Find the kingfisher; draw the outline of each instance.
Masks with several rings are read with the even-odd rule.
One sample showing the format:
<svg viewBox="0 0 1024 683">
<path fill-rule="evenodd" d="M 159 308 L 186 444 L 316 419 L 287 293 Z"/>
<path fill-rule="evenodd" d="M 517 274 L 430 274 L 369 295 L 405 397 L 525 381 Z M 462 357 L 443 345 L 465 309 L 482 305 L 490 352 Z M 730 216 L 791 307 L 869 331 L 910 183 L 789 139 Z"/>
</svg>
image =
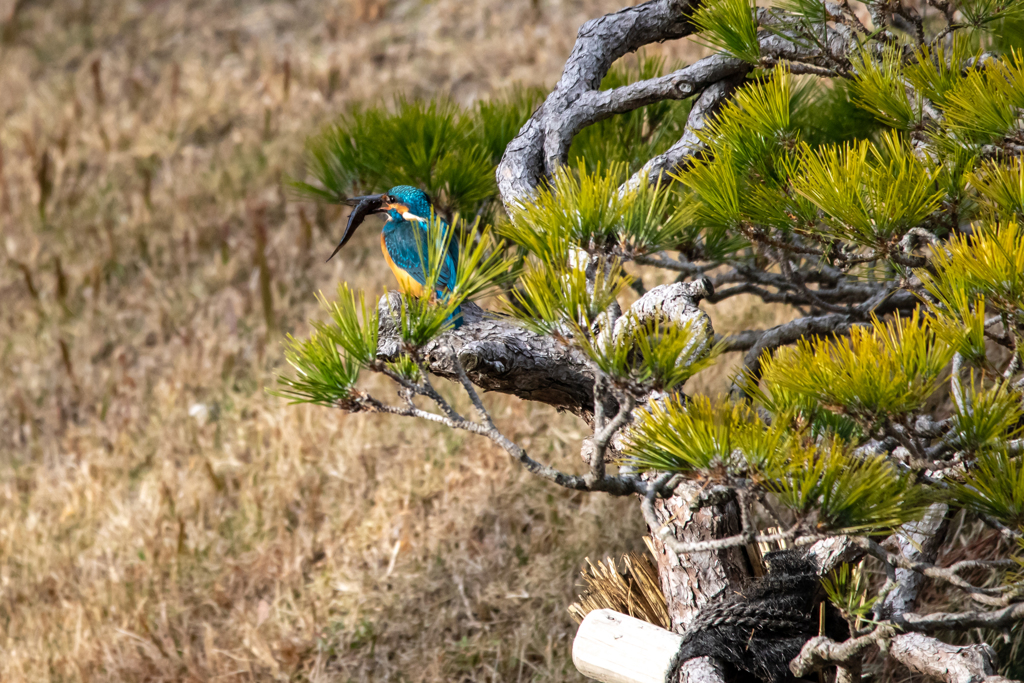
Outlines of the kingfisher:
<svg viewBox="0 0 1024 683">
<path fill-rule="evenodd" d="M 427 245 L 428 227 L 435 214 L 428 195 L 416 187 L 402 185 L 391 188 L 387 193 L 352 197 L 344 202 L 353 207 L 343 236 L 328 261 L 350 240 L 358 227 L 368 215 L 384 213 L 388 216 L 381 233 L 381 247 L 385 260 L 394 274 L 402 290 L 415 296 L 423 294 L 431 264 L 424 260 L 430 257 Z M 443 219 L 437 218 L 440 223 L 441 238 L 449 241 L 434 288 L 438 297 L 445 302 L 455 287 L 459 248 L 454 235 L 448 240 L 449 225 Z M 458 328 L 463 322 L 460 305 L 451 316 L 454 327 Z"/>
</svg>

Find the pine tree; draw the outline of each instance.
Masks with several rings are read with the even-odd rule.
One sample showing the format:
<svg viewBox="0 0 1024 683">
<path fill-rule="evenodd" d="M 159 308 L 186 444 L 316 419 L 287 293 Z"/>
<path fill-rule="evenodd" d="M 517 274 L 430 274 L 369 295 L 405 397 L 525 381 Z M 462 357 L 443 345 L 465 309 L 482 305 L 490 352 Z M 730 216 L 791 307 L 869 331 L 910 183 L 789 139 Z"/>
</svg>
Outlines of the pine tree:
<svg viewBox="0 0 1024 683">
<path fill-rule="evenodd" d="M 768 9 L 744 0 L 654 0 L 587 22 L 558 85 L 549 95 L 523 89 L 468 109 L 445 101 L 397 103 L 348 113 L 310 140 L 310 178 L 295 187 L 328 203 L 406 182 L 426 189 L 463 235 L 457 284 L 447 302 L 390 292 L 374 308 L 344 284 L 308 339 L 288 341 L 294 375 L 282 379 L 282 396 L 342 409 L 424 419 L 491 439 L 532 473 L 559 487 L 637 497 L 652 535 L 670 628 L 689 634 L 687 655 L 678 680 L 721 680 L 739 670 L 769 681 L 821 672 L 845 681 L 896 676 L 892 660 L 917 673 L 951 681 L 1024 677 L 1024 226 L 1024 51 L 1024 2 L 1017 0 L 878 2 L 864 6 L 808 0 L 781 0 Z M 562 472 L 539 461 L 499 431 L 480 398 L 480 390 L 503 392 L 573 412 L 594 430 L 582 445 L 583 473 Z M 714 305 L 743 293 L 794 308 L 795 320 L 722 338 L 713 334 Z M 719 52 L 688 66 L 641 57 L 633 70 L 612 63 L 646 44 L 693 35 Z M 685 382 L 725 352 L 745 353 L 729 397 L 688 396 Z M 388 403 L 358 387 L 364 372 L 382 373 L 396 384 L 400 403 Z M 438 378 L 455 382 L 473 403 L 474 415 L 461 415 L 434 387 Z M 647 290 L 636 265 L 671 271 L 676 281 Z M 470 302 L 498 294 L 502 310 L 484 312 Z M 450 313 L 461 304 L 467 324 L 452 331 Z M 641 296 L 623 311 L 620 302 L 627 287 Z M 790 550 L 760 559 L 758 544 Z M 822 598 L 835 624 L 817 621 Z"/>
</svg>

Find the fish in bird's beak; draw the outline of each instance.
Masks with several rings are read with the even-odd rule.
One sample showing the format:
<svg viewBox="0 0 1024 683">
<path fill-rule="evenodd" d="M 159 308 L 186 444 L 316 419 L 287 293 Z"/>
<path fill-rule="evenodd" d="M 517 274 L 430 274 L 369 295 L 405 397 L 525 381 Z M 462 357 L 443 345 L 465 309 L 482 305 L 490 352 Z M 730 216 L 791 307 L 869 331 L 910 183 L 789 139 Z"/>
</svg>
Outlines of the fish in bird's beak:
<svg viewBox="0 0 1024 683">
<path fill-rule="evenodd" d="M 346 200 L 345 203 L 355 207 L 351 213 L 344 233 L 340 242 L 327 260 L 329 262 L 351 238 L 358 227 L 368 215 L 387 211 L 386 205 L 390 200 L 389 196 L 381 194 L 362 196 L 352 197 Z"/>
</svg>

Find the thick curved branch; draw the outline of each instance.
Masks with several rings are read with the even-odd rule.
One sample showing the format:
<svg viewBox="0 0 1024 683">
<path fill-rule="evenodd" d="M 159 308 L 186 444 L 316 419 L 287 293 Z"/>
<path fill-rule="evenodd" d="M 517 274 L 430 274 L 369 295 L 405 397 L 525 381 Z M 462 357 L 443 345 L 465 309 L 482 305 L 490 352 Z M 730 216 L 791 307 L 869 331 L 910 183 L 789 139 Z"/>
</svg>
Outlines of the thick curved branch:
<svg viewBox="0 0 1024 683">
<path fill-rule="evenodd" d="M 914 671 L 950 683 L 1009 683 L 1009 679 L 995 675 L 994 653 L 988 645 L 954 646 L 918 633 L 897 634 L 892 625 L 882 624 L 869 634 L 840 643 L 823 636 L 810 639 L 790 664 L 791 671 L 797 676 L 804 677 L 827 666 L 837 666 L 840 671 L 858 671 L 860 660 L 866 650 L 877 645 L 887 644 L 889 655 Z M 845 680 L 856 680 L 855 676 Z"/>
<path fill-rule="evenodd" d="M 900 554 L 913 562 L 922 563 L 933 563 L 944 539 L 949 521 L 948 517 L 949 507 L 943 503 L 935 503 L 929 507 L 923 518 L 904 525 L 898 534 L 893 534 Z M 876 611 L 876 615 L 884 619 L 897 617 L 912 609 L 924 580 L 924 574 L 900 567 L 896 569 L 897 587 L 886 596 Z"/>
<path fill-rule="evenodd" d="M 426 345 L 422 350 L 427 369 L 434 374 L 453 381 L 460 381 L 455 359 L 460 362 L 473 383 L 484 390 L 515 395 L 520 398 L 546 403 L 589 420 L 594 403 L 594 375 L 586 357 L 578 350 L 560 343 L 552 337 L 540 336 L 527 330 L 508 317 L 484 313 L 479 307 L 467 302 L 463 307 L 465 324 Z M 399 312 L 402 304 L 400 294 L 393 291 L 382 297 L 378 306 L 380 320 L 378 356 L 386 360 L 397 359 L 403 348 L 398 333 Z M 614 414 L 618 407 L 612 402 L 607 408 L 607 413 Z"/>
<path fill-rule="evenodd" d="M 583 128 L 605 118 L 663 100 L 682 99 L 701 93 L 692 113 L 683 138 L 666 153 L 649 161 L 644 170 L 654 180 L 663 172 L 672 170 L 703 147 L 695 135 L 755 65 L 721 54 L 711 56 L 670 74 L 602 92 L 598 87 L 614 60 L 647 44 L 687 36 L 694 30 L 684 16 L 700 3 L 696 0 L 652 0 L 591 21 L 582 26 L 557 86 L 506 149 L 496 173 L 501 198 L 507 207 L 531 195 L 542 177 L 551 174 L 565 162 L 574 136 Z M 830 75 L 847 64 L 845 55 L 851 40 L 851 29 L 842 25 L 824 27 L 817 45 L 809 43 L 800 28 L 783 26 L 759 33 L 763 66 L 781 63 L 798 64 L 819 74 Z"/>
<path fill-rule="evenodd" d="M 684 136 L 668 151 L 644 165 L 650 182 L 655 182 L 660 173 L 670 171 L 704 147 L 696 135 L 717 112 L 750 70 L 751 66 L 737 59 L 721 55 L 713 55 L 694 64 L 661 77 L 638 82 L 610 90 L 589 91 L 580 96 L 560 120 L 558 128 L 550 130 L 545 146 L 549 153 L 558 155 L 559 163 L 564 162 L 574 136 L 585 127 L 616 114 L 625 113 L 658 101 L 684 99 L 701 92 L 689 115 Z M 675 163 L 664 163 L 671 158 Z"/>
<path fill-rule="evenodd" d="M 529 331 L 509 317 L 485 312 L 468 301 L 463 306 L 464 324 L 458 329 L 442 335 L 419 350 L 427 371 L 455 382 L 462 381 L 461 372 L 475 385 L 485 390 L 509 394 L 528 400 L 542 402 L 575 414 L 588 421 L 593 420 L 595 373 L 592 364 L 580 350 L 562 343 L 552 336 L 542 336 Z M 708 345 L 714 336 L 709 317 L 696 305 L 710 290 L 710 281 L 705 279 L 694 283 L 676 283 L 655 288 L 642 297 L 614 325 L 616 335 L 627 327 L 656 319 L 666 323 L 684 324 L 692 320 L 704 328 Z M 403 351 L 399 330 L 402 297 L 398 292 L 390 292 L 380 299 L 378 306 L 379 320 L 377 356 L 383 360 L 396 360 Z M 604 415 L 617 415 L 620 407 L 611 392 L 605 392 Z"/>
<path fill-rule="evenodd" d="M 692 34 L 693 28 L 686 18 L 697 3 L 690 0 L 651 0 L 587 22 L 580 28 L 575 45 L 564 67 L 562 76 L 553 91 L 507 147 L 496 173 L 499 189 L 506 206 L 532 194 L 541 178 L 560 163 L 562 154 L 558 147 L 559 134 L 549 135 L 561 128 L 561 119 L 572 104 L 584 93 L 597 90 L 612 63 L 622 56 L 648 44 L 683 37 Z M 547 140 L 549 136 L 554 138 L 549 151 Z M 550 158 L 553 149 L 554 159 Z"/>
<path fill-rule="evenodd" d="M 565 120 L 567 129 L 579 124 L 575 132 L 587 125 L 619 113 L 625 113 L 658 101 L 688 98 L 717 82 L 749 71 L 750 66 L 735 58 L 718 54 L 700 60 L 694 64 L 662 76 L 633 83 L 609 90 L 594 90 L 583 93 L 573 104 Z"/>
<path fill-rule="evenodd" d="M 743 70 L 707 87 L 694 103 L 689 115 L 683 136 L 671 147 L 663 153 L 649 160 L 626 184 L 627 189 L 633 187 L 645 177 L 650 182 L 655 182 L 662 174 L 671 172 L 683 166 L 706 147 L 698 135 L 722 108 L 745 77 L 747 70 Z"/>
<path fill-rule="evenodd" d="M 896 636 L 889 643 L 889 655 L 913 671 L 950 683 L 1010 683 L 1009 679 L 995 675 L 995 655 L 991 647 L 987 645 L 954 646 L 918 633 L 909 633 Z"/>
</svg>

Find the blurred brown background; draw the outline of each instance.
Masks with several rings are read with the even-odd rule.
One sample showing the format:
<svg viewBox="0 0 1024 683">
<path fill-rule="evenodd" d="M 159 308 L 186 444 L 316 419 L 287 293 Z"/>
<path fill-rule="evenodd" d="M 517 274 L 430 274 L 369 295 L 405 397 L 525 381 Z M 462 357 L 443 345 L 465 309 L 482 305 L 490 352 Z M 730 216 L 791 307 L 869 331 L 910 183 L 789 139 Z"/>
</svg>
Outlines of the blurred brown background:
<svg viewBox="0 0 1024 683">
<path fill-rule="evenodd" d="M 329 264 L 323 263 L 340 233 L 341 212 L 293 201 L 281 179 L 301 175 L 303 139 L 353 102 L 442 94 L 466 104 L 515 83 L 553 86 L 581 22 L 619 7 L 621 0 L 297 0 L 293 2 L 72 0 L 0 2 L 0 681 L 581 681 L 568 659 L 574 626 L 566 611 L 582 559 L 641 547 L 642 524 L 633 501 L 569 493 L 530 479 L 487 441 L 423 424 L 288 404 L 266 393 L 283 371 L 281 336 L 305 334 L 307 319 L 320 315 L 313 295 L 344 280 L 376 296 L 391 280 L 370 229 Z M 489 396 L 499 427 L 537 456 L 573 468 L 584 425 L 545 407 Z M 714 321 L 720 331 L 748 327 L 765 312 L 741 307 Z M 694 52 L 691 45 L 658 46 L 671 60 Z"/>
</svg>

